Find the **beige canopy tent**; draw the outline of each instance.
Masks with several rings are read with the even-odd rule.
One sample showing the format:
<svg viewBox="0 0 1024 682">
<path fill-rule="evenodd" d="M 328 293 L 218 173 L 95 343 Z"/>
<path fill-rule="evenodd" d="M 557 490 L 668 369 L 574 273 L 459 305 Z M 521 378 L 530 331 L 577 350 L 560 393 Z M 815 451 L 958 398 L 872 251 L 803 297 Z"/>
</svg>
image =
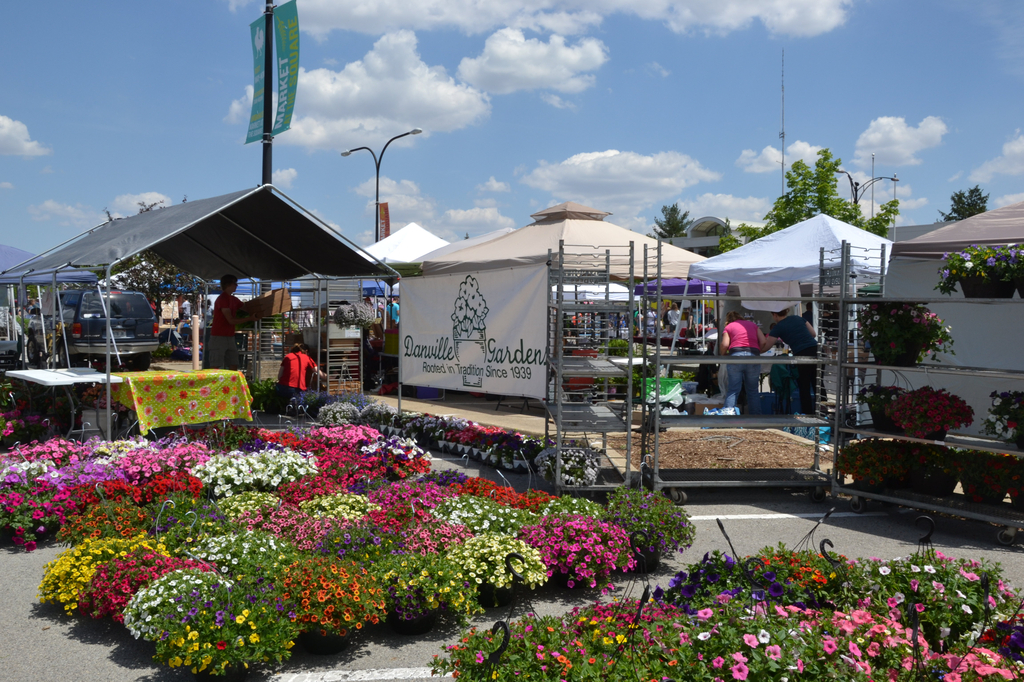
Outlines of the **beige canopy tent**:
<svg viewBox="0 0 1024 682">
<path fill-rule="evenodd" d="M 914 239 L 895 243 L 892 249 L 892 257 L 914 258 L 934 260 L 943 258 L 945 253 L 958 250 L 971 245 L 986 245 L 995 246 L 1020 243 L 1024 242 L 1024 201 L 976 215 L 929 232 Z"/>
<path fill-rule="evenodd" d="M 570 202 L 566 202 L 531 215 L 534 223 L 487 242 L 455 251 L 421 263 L 424 275 L 464 273 L 546 263 L 549 251 L 558 252 L 560 240 L 564 242 L 567 254 L 578 253 L 591 254 L 606 247 L 622 247 L 634 242 L 634 277 L 641 278 L 644 272 L 644 245 L 648 246 L 651 268 L 659 241 L 605 221 L 608 213 Z M 703 260 L 704 256 L 662 242 L 662 277 L 686 278 L 691 264 Z M 617 258 L 613 255 L 610 263 L 613 277 L 624 279 L 630 275 L 628 258 L 623 256 Z"/>
</svg>

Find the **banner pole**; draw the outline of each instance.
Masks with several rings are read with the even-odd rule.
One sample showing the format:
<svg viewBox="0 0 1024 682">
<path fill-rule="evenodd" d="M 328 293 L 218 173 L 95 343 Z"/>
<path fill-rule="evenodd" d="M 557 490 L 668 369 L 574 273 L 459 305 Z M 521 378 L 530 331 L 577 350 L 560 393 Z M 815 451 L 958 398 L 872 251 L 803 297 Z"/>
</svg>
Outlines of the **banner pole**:
<svg viewBox="0 0 1024 682">
<path fill-rule="evenodd" d="M 273 25 L 274 5 L 272 0 L 266 0 L 265 13 L 265 52 L 264 85 L 263 128 L 262 185 L 272 184 L 272 118 L 273 114 L 272 107 L 273 100 L 270 87 L 270 83 L 273 77 Z"/>
</svg>

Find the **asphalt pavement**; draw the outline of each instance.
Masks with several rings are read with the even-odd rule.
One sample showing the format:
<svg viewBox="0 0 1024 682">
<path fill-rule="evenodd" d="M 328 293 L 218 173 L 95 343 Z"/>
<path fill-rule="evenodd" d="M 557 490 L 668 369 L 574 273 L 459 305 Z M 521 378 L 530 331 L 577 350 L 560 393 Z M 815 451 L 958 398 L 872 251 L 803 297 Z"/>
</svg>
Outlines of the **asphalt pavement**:
<svg viewBox="0 0 1024 682">
<path fill-rule="evenodd" d="M 133 639 L 124 627 L 109 620 L 96 621 L 64 615 L 59 606 L 39 604 L 36 595 L 44 565 L 63 549 L 55 545 L 44 545 L 31 554 L 23 552 L 6 541 L 0 547 L 0 682 L 79 680 L 174 682 L 194 679 L 187 670 L 166 668 L 152 661 L 153 645 Z M 915 552 L 921 532 L 915 521 L 921 513 L 899 507 L 872 503 L 865 514 L 852 513 L 847 500 L 811 503 L 806 492 L 766 489 L 703 489 L 689 489 L 686 508 L 698 530 L 694 547 L 666 561 L 648 580 L 665 585 L 671 576 L 689 562 L 698 561 L 706 551 L 730 549 L 715 520 L 721 519 L 738 554 L 749 554 L 768 544 L 797 545 L 829 508 L 836 507 L 831 517 L 815 531 L 815 542 L 830 538 L 836 551 L 850 557 L 897 557 Z M 430 658 L 458 638 L 459 628 L 444 623 L 426 636 L 404 637 L 390 633 L 384 625 L 368 627 L 342 654 L 318 657 L 297 649 L 292 659 L 279 668 L 255 668 L 249 678 L 253 682 L 308 682 L 394 680 L 398 682 L 419 682 L 426 679 Z M 1006 547 L 997 544 L 995 525 L 932 514 L 937 525 L 931 540 L 935 548 L 949 555 L 983 557 L 1000 562 L 1011 585 L 1024 586 L 1024 563 L 1021 545 Z M 600 598 L 598 591 L 575 591 L 545 585 L 514 605 L 517 614 L 529 609 L 539 613 L 560 613 Z M 452 467 L 500 481 L 495 470 L 472 463 L 438 459 L 434 467 Z M 490 610 L 473 622 L 485 628 L 508 615 L 508 608 Z M 609 597 L 639 595 L 643 583 L 624 580 Z M 519 491 L 527 486 L 526 476 L 505 474 Z"/>
</svg>

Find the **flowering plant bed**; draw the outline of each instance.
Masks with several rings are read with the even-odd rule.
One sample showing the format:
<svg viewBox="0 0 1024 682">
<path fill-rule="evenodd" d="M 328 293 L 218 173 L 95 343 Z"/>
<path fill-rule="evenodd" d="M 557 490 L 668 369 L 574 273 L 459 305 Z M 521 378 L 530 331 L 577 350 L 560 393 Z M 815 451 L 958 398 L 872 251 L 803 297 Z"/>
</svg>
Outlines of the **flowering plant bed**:
<svg viewBox="0 0 1024 682">
<path fill-rule="evenodd" d="M 898 302 L 864 304 L 858 312 L 857 320 L 864 338 L 869 345 L 872 353 L 881 364 L 890 365 L 898 364 L 905 357 L 910 365 L 920 362 L 928 355 L 939 352 L 953 354 L 953 339 L 943 321 L 922 304 Z"/>
<path fill-rule="evenodd" d="M 506 557 L 513 552 L 522 558 L 511 559 L 511 563 L 521 576 L 525 585 L 531 588 L 539 587 L 547 581 L 546 567 L 537 549 L 509 535 L 486 533 L 471 538 L 449 549 L 445 555 L 448 560 L 462 567 L 468 575 L 468 579 L 478 585 L 487 583 L 496 588 L 505 588 L 513 583 L 513 575 L 506 566 Z M 487 607 L 494 604 L 482 604 Z"/>
<path fill-rule="evenodd" d="M 536 522 L 537 516 L 530 512 L 499 504 L 489 499 L 471 496 L 461 496 L 446 500 L 437 506 L 433 513 L 438 517 L 451 523 L 464 525 L 475 533 L 501 533 L 514 535 L 524 527 Z"/>
<path fill-rule="evenodd" d="M 389 614 L 401 621 L 414 620 L 440 608 L 460 621 L 473 614 L 481 611 L 476 599 L 477 583 L 470 580 L 466 571 L 460 566 L 442 556 L 405 555 L 386 558 L 381 563 L 380 573 Z"/>
<path fill-rule="evenodd" d="M 903 394 L 894 401 L 890 410 L 890 414 L 895 422 L 906 430 L 907 435 L 924 439 L 928 434 L 938 431 L 945 431 L 968 426 L 973 422 L 974 413 L 972 408 L 961 398 L 943 389 L 936 389 L 926 386 Z"/>
<path fill-rule="evenodd" d="M 604 587 L 608 584 L 611 573 L 616 569 L 630 569 L 635 565 L 626 531 L 618 526 L 582 515 L 565 514 L 541 517 L 535 525 L 524 527 L 519 534 L 520 538 L 539 551 L 546 566 L 549 577 L 559 574 L 569 574 L 568 587 L 574 587 L 576 583 L 591 587 Z"/>
<path fill-rule="evenodd" d="M 343 636 L 352 628 L 360 630 L 366 622 L 377 623 L 384 614 L 385 605 L 382 589 L 367 569 L 353 562 L 345 562 L 328 557 L 316 557 L 295 562 L 284 567 L 281 572 L 281 583 L 284 599 L 294 604 L 295 621 L 306 629 L 321 629 Z"/>
<path fill-rule="evenodd" d="M 999 502 L 1008 494 L 1016 498 L 1024 489 L 1024 463 L 1015 455 L 967 449 L 958 449 L 955 454 L 959 464 L 961 484 L 965 495 L 974 502 L 990 501 Z"/>
</svg>

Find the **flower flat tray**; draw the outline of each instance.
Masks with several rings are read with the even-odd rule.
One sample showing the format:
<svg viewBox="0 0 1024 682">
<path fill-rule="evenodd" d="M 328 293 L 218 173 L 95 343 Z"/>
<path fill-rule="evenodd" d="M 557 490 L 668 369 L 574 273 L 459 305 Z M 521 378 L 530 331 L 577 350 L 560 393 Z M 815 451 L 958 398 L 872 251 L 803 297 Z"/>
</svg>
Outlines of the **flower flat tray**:
<svg viewBox="0 0 1024 682">
<path fill-rule="evenodd" d="M 945 497 L 937 497 L 915 492 L 909 489 L 886 489 L 877 493 L 868 493 L 849 486 L 834 486 L 833 494 L 843 494 L 870 500 L 876 500 L 930 512 L 951 514 L 956 516 L 1024 529 L 1024 512 L 1015 508 L 1009 503 L 987 504 L 971 502 L 965 495 L 958 493 Z"/>
</svg>

